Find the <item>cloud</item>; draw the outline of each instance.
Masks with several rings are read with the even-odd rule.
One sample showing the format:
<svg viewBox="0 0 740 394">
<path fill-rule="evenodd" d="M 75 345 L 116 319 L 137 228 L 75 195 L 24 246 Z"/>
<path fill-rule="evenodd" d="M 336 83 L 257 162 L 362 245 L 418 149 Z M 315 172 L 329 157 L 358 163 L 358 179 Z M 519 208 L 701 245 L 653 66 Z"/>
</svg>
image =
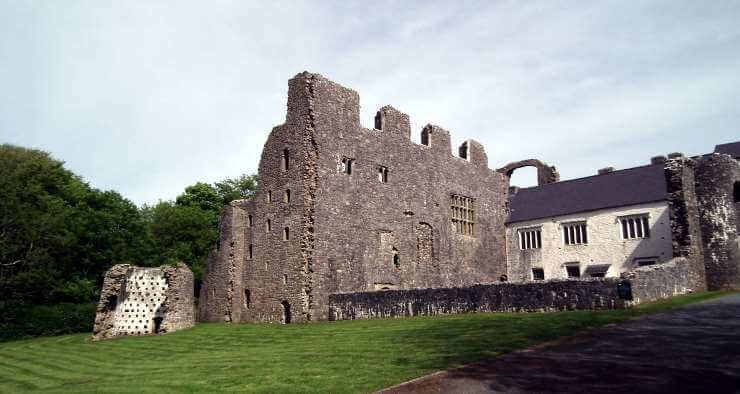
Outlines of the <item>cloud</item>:
<svg viewBox="0 0 740 394">
<path fill-rule="evenodd" d="M 491 167 L 534 156 L 558 167 L 564 179 L 588 175 L 605 166 L 627 167 L 646 163 L 650 156 L 676 151 L 695 154 L 711 151 L 712 145 L 737 139 L 740 52 L 740 26 L 735 22 L 740 6 L 737 2 L 600 2 L 596 3 L 514 2 L 260 2 L 11 2 L 0 4 L 0 87 L 0 140 L 50 151 L 96 187 L 116 190 L 140 204 L 173 198 L 186 186 L 199 181 L 210 182 L 256 171 L 261 150 L 270 129 L 284 121 L 288 79 L 302 70 L 317 72 L 361 93 L 363 124 L 371 126 L 375 110 L 389 103 L 410 114 L 416 140 L 423 124 L 434 123 L 451 130 L 455 144 L 472 137 L 486 145 Z"/>
</svg>

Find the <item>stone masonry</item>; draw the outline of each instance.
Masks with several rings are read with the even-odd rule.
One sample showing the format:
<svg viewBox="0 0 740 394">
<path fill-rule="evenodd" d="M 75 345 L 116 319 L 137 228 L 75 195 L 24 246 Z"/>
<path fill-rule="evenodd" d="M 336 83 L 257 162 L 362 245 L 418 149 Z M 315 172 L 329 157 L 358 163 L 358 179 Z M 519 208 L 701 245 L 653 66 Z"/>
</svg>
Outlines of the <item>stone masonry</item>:
<svg viewBox="0 0 740 394">
<path fill-rule="evenodd" d="M 453 156 L 449 131 L 430 124 L 421 131 L 421 145 L 412 141 L 408 116 L 387 105 L 377 112 L 374 129 L 362 128 L 359 118 L 359 94 L 317 75 L 304 72 L 290 79 L 286 122 L 272 130 L 263 150 L 258 172 L 260 186 L 251 200 L 234 202 L 223 212 L 219 244 L 209 260 L 200 295 L 199 319 L 203 321 L 247 322 L 251 321 L 298 322 L 328 319 L 330 293 L 463 286 L 494 281 L 505 273 L 504 222 L 507 214 L 505 203 L 509 177 L 488 167 L 488 159 L 482 145 L 472 139 L 464 142 Z"/>
<path fill-rule="evenodd" d="M 740 288 L 740 239 L 738 235 L 740 224 L 740 163 L 729 155 L 714 153 L 699 159 L 696 169 L 696 191 L 700 208 L 699 217 L 703 240 L 707 283 L 708 290 L 727 290 Z"/>
<path fill-rule="evenodd" d="M 100 340 L 120 336 L 159 334 L 176 331 L 193 326 L 195 319 L 193 297 L 193 273 L 182 263 L 176 267 L 164 266 L 157 268 L 149 268 L 137 267 L 126 264 L 114 265 L 106 274 L 97 310 L 93 335 L 93 340 Z"/>
</svg>

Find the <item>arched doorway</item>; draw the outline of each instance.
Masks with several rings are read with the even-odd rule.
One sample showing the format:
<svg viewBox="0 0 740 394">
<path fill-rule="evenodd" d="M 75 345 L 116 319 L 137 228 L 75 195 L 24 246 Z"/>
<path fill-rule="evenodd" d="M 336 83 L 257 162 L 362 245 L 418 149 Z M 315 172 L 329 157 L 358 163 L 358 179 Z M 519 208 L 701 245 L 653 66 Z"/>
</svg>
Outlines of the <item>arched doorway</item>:
<svg viewBox="0 0 740 394">
<path fill-rule="evenodd" d="M 292 316 L 291 315 L 291 308 L 290 304 L 286 301 L 282 301 L 281 304 L 283 308 L 283 315 L 281 321 L 282 324 L 290 324 Z"/>
</svg>

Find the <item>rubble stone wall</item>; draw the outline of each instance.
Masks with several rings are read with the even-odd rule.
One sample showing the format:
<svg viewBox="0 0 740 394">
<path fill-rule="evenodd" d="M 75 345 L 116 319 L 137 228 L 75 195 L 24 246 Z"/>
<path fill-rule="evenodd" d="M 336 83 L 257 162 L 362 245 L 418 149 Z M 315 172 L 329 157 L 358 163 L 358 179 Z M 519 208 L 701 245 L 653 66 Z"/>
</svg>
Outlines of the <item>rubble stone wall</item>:
<svg viewBox="0 0 740 394">
<path fill-rule="evenodd" d="M 669 212 L 673 257 L 684 257 L 688 265 L 689 282 L 688 287 L 694 291 L 706 291 L 706 276 L 702 238 L 702 233 L 699 222 L 699 209 L 695 184 L 696 180 L 695 176 L 696 162 L 679 154 L 671 154 L 664 165 L 665 176 L 667 185 Z"/>
<path fill-rule="evenodd" d="M 481 144 L 472 140 L 464 141 L 454 156 L 449 132 L 437 126 L 429 125 L 422 130 L 422 144 L 412 141 L 408 115 L 388 106 L 380 108 L 374 121 L 375 128 L 365 128 L 360 124 L 359 95 L 317 74 L 301 73 L 289 81 L 286 123 L 273 129 L 264 147 L 258 173 L 260 186 L 249 203 L 228 207 L 223 214 L 219 247 L 211 254 L 201 292 L 199 320 L 205 321 L 247 322 L 251 321 L 302 322 L 328 319 L 328 298 L 331 293 L 403 288 L 464 286 L 497 279 L 506 272 L 505 232 L 507 176 L 488 168 L 488 158 Z M 465 197 L 472 211 L 464 213 L 473 224 L 466 234 L 451 220 L 454 196 Z"/>
<path fill-rule="evenodd" d="M 390 290 L 378 292 L 362 292 L 330 295 L 330 320 L 344 320 L 404 317 L 483 312 L 538 312 L 571 310 L 622 309 L 629 306 L 630 302 L 619 297 L 618 289 L 620 279 L 608 278 L 603 279 L 534 281 L 525 283 L 512 283 L 506 282 L 455 288 L 400 290 Z"/>
<path fill-rule="evenodd" d="M 627 280 L 631 283 L 632 297 L 635 304 L 666 298 L 691 292 L 695 290 L 693 287 L 695 284 L 691 274 L 692 268 L 689 260 L 683 257 L 677 257 L 665 263 L 640 267 L 628 272 L 622 274 L 622 278 Z"/>
<path fill-rule="evenodd" d="M 704 247 L 704 258 L 706 270 L 707 286 L 709 290 L 723 290 L 740 289 L 740 240 L 738 236 L 740 223 L 740 201 L 735 201 L 738 187 L 740 183 L 740 163 L 728 155 L 716 153 L 698 158 L 696 172 L 696 190 L 699 207 L 699 215 Z"/>
</svg>

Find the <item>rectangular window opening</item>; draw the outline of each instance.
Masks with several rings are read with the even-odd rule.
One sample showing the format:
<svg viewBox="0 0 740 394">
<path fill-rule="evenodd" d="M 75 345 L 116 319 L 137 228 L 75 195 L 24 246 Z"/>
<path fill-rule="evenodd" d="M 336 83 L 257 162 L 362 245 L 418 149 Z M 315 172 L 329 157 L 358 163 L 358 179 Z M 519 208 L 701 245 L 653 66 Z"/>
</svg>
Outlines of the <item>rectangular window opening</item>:
<svg viewBox="0 0 740 394">
<path fill-rule="evenodd" d="M 580 269 L 579 265 L 566 265 L 566 270 L 568 278 L 580 278 Z"/>
<path fill-rule="evenodd" d="M 541 248 L 541 229 L 523 229 L 519 230 L 519 245 L 521 250 L 533 249 L 537 249 Z"/>
<path fill-rule="evenodd" d="M 533 268 L 532 271 L 533 280 L 544 280 L 544 270 L 541 268 Z"/>
<path fill-rule="evenodd" d="M 351 175 L 353 170 L 353 167 L 354 159 L 344 156 L 341 159 L 340 168 L 340 172 L 345 173 L 343 174 Z"/>
<path fill-rule="evenodd" d="M 474 199 L 467 197 L 452 194 L 451 197 L 451 220 L 455 228 L 457 233 L 470 236 L 474 236 Z M 532 242 L 523 240 L 522 242 Z"/>
<path fill-rule="evenodd" d="M 637 216 L 623 217 L 619 219 L 621 226 L 621 231 L 622 239 L 626 240 L 631 239 L 650 238 L 650 231 L 648 217 L 647 215 L 639 215 Z"/>
<path fill-rule="evenodd" d="M 564 244 L 567 245 L 588 244 L 587 225 L 584 223 L 575 223 L 573 224 L 567 224 L 563 225 L 564 240 Z"/>
</svg>

